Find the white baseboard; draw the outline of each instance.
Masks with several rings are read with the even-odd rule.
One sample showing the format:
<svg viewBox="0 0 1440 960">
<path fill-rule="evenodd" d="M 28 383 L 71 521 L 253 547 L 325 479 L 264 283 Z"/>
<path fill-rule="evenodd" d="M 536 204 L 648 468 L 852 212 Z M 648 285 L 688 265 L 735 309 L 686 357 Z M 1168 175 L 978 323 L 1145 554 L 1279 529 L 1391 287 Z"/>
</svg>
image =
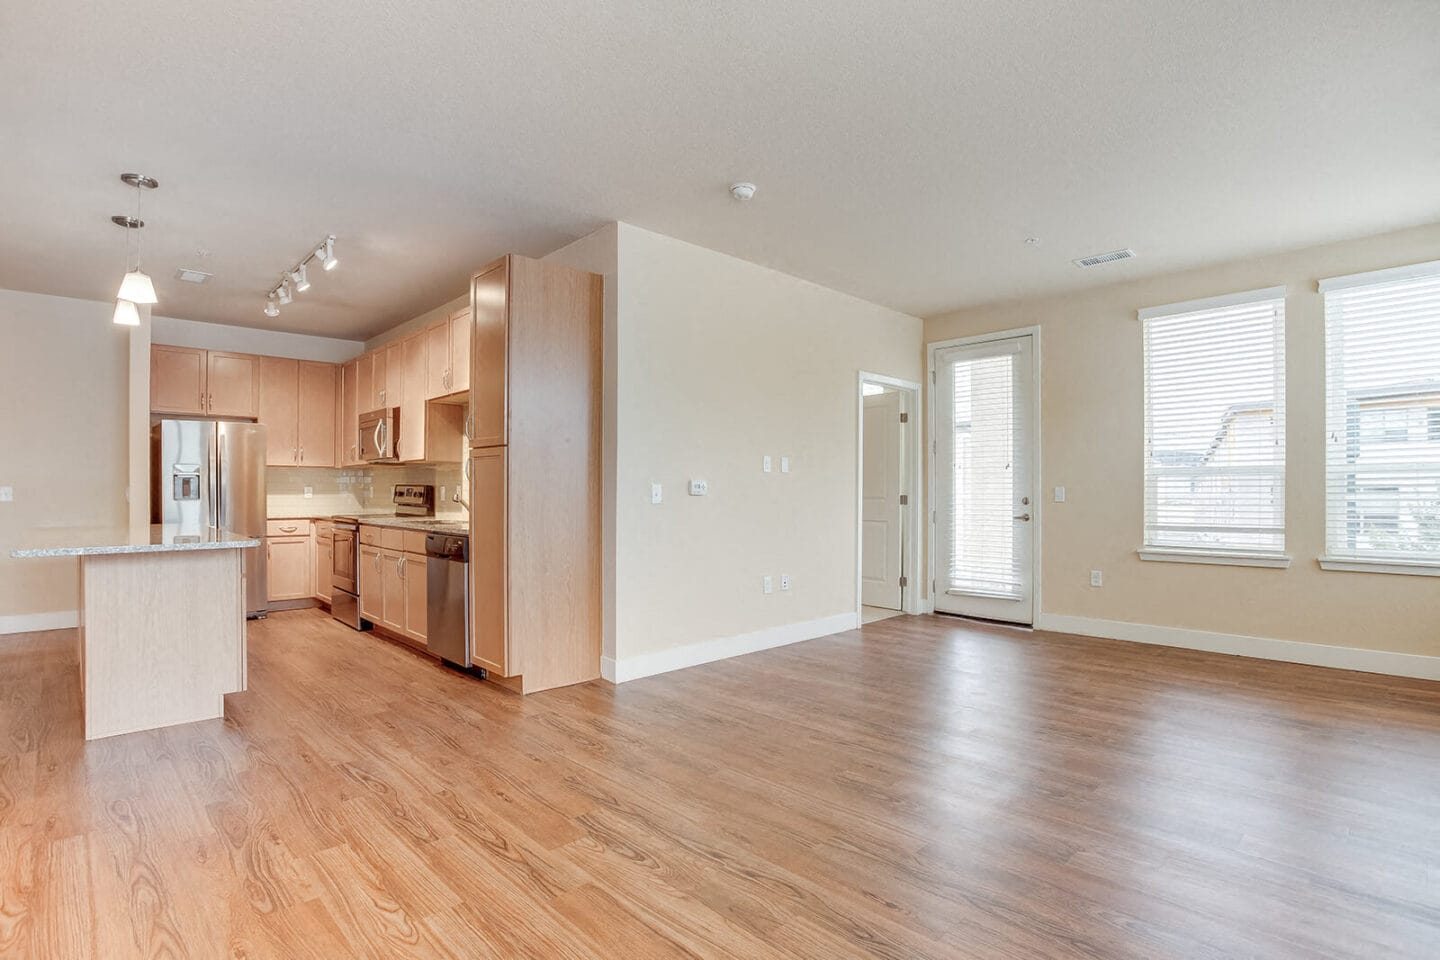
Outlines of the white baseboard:
<svg viewBox="0 0 1440 960">
<path fill-rule="evenodd" d="M 13 615 L 0 615 L 0 635 L 49 630 L 75 628 L 78 624 L 78 611 L 73 610 Z"/>
<path fill-rule="evenodd" d="M 1086 636 L 1168 646 L 1277 661 L 1440 681 L 1440 657 L 1363 649 L 1287 640 L 1210 632 L 1206 631 L 1054 614 L 1041 614 L 1036 625 L 1037 629 Z"/>
<path fill-rule="evenodd" d="M 601 677 L 613 683 L 620 683 L 820 637 L 857 628 L 859 624 L 856 612 L 848 612 L 811 620 L 782 625 L 753 632 L 689 644 L 683 646 L 630 657 L 601 659 Z"/>
</svg>

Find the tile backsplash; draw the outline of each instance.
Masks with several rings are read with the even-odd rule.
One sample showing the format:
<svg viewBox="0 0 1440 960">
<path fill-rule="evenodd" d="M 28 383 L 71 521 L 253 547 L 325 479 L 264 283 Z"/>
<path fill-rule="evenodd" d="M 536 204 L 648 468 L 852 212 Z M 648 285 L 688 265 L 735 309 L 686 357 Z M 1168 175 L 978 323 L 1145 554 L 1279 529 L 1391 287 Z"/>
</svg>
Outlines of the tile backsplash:
<svg viewBox="0 0 1440 960">
<path fill-rule="evenodd" d="M 450 499 L 463 478 L 461 465 L 377 465 L 340 469 L 312 467 L 267 467 L 267 513 L 271 517 L 327 516 L 392 510 L 392 487 L 399 483 L 422 483 L 435 485 L 437 515 L 463 513 L 463 509 Z M 310 498 L 303 496 L 307 486 L 313 490 Z"/>
</svg>

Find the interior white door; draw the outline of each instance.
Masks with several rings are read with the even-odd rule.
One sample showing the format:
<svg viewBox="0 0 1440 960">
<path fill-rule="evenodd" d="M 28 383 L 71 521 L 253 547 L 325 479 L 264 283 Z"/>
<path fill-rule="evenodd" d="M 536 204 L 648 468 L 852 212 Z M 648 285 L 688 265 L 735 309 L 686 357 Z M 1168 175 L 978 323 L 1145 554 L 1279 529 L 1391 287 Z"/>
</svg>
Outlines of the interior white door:
<svg viewBox="0 0 1440 960">
<path fill-rule="evenodd" d="M 862 604 L 898 610 L 902 609 L 903 593 L 902 585 L 903 515 L 901 496 L 903 489 L 902 425 L 902 393 L 888 391 L 863 397 L 861 572 Z"/>
<path fill-rule="evenodd" d="M 1033 438 L 1034 385 L 1031 335 L 937 349 L 935 357 L 935 512 L 936 611 L 1018 623 L 1034 622 L 1032 557 L 1034 549 L 1035 509 Z"/>
</svg>

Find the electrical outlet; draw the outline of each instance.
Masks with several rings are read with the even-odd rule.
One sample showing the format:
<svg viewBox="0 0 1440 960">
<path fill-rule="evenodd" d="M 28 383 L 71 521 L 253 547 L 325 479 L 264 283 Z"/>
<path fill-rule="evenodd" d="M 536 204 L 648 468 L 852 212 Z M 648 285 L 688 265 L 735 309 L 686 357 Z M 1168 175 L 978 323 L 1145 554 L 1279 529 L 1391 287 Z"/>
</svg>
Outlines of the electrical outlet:
<svg viewBox="0 0 1440 960">
<path fill-rule="evenodd" d="M 1101 570 L 1096 569 L 1090 571 L 1090 585 L 1093 587 L 1103 587 L 1103 574 Z"/>
<path fill-rule="evenodd" d="M 773 591 L 772 577 L 766 574 L 762 579 L 762 589 L 764 594 L 771 594 Z"/>
<path fill-rule="evenodd" d="M 650 486 L 650 502 L 653 504 L 661 504 L 663 499 L 662 485 L 656 482 L 652 482 Z"/>
<path fill-rule="evenodd" d="M 786 575 L 781 575 L 780 580 L 780 589 L 783 591 L 788 591 L 790 587 L 790 578 Z"/>
<path fill-rule="evenodd" d="M 441 502 L 445 502 L 447 498 L 447 489 L 446 485 L 441 485 L 440 488 L 439 498 Z"/>
<path fill-rule="evenodd" d="M 764 455 L 762 461 L 762 468 L 763 472 L 768 473 L 772 472 L 772 459 L 770 455 Z"/>
<path fill-rule="evenodd" d="M 0 486 L 0 502 L 12 502 L 14 498 L 13 486 Z"/>
<path fill-rule="evenodd" d="M 313 486 L 303 486 L 303 498 L 308 499 L 313 498 Z"/>
<path fill-rule="evenodd" d="M 1061 502 L 1065 502 L 1066 498 L 1066 491 L 1064 486 L 1056 486 L 1054 489 L 1054 502 L 1060 503 Z"/>
<path fill-rule="evenodd" d="M 708 493 L 708 482 L 704 480 L 700 480 L 692 479 L 689 483 L 689 496 L 706 496 Z"/>
</svg>

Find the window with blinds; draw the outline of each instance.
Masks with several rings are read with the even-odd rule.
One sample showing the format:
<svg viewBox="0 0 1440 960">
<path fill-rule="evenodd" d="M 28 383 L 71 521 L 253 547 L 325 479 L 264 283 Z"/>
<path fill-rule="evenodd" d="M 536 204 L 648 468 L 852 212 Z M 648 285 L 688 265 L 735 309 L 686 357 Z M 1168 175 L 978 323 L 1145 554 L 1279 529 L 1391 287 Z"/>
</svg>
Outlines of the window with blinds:
<svg viewBox="0 0 1440 960">
<path fill-rule="evenodd" d="M 1326 553 L 1322 566 L 1346 568 L 1346 561 L 1366 561 L 1385 565 L 1397 572 L 1440 572 L 1440 561 L 1440 263 L 1436 262 L 1322 281 L 1326 332 Z"/>
<path fill-rule="evenodd" d="M 1284 287 L 1279 287 L 1143 310 L 1145 433 L 1144 557 L 1148 559 L 1225 559 L 1285 562 L 1285 409 Z"/>
</svg>

